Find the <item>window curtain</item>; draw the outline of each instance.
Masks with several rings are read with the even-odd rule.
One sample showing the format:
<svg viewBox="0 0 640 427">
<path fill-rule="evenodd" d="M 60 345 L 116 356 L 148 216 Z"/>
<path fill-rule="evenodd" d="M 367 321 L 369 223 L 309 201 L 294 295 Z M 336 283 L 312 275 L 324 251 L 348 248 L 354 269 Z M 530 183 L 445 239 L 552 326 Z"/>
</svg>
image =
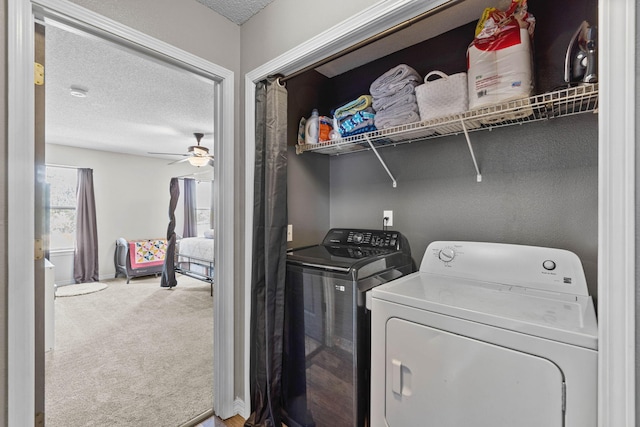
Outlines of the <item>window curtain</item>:
<svg viewBox="0 0 640 427">
<path fill-rule="evenodd" d="M 98 249 L 95 202 L 93 179 L 93 173 L 92 169 L 82 168 L 78 170 L 77 180 L 76 205 L 76 232 L 74 262 L 74 277 L 75 283 L 80 283 L 95 282 L 99 280 Z"/>
<path fill-rule="evenodd" d="M 251 413 L 244 427 L 266 426 L 271 427 L 281 426 L 281 389 L 286 259 L 287 195 L 287 150 L 286 131 L 287 91 L 277 80 L 271 78 L 256 85 L 256 140 L 254 194 L 253 255 L 251 291 L 251 332 L 250 376 Z"/>
<path fill-rule="evenodd" d="M 196 202 L 196 180 L 189 178 L 185 178 L 183 183 L 184 187 L 184 218 L 183 237 L 197 237 L 197 225 Z"/>
<path fill-rule="evenodd" d="M 169 214 L 169 222 L 167 230 L 167 247 L 160 286 L 171 288 L 177 286 L 177 281 L 175 275 L 175 268 L 174 264 L 175 256 L 176 236 L 175 229 L 176 223 L 175 212 L 180 194 L 179 183 L 177 178 L 171 178 L 169 189 L 170 191 L 170 198 L 168 214 Z"/>
</svg>

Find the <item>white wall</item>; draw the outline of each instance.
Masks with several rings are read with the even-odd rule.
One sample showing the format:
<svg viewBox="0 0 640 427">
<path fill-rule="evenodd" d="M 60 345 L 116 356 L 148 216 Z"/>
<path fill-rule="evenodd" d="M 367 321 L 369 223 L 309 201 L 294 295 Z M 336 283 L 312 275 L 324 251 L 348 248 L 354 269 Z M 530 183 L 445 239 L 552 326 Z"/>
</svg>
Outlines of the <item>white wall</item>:
<svg viewBox="0 0 640 427">
<path fill-rule="evenodd" d="M 170 1 L 138 0 L 134 1 L 126 0 L 70 0 L 74 3 L 156 38 L 237 73 L 239 72 L 240 45 L 240 27 L 203 5 L 194 0 L 174 0 Z"/>
<path fill-rule="evenodd" d="M 168 223 L 169 183 L 172 177 L 191 173 L 198 170 L 186 163 L 169 165 L 167 160 L 48 144 L 46 148 L 46 163 L 93 169 L 95 200 L 97 213 L 99 268 L 100 279 L 112 278 L 115 274 L 114 260 L 115 240 L 119 237 L 130 239 L 165 238 Z M 52 257 L 51 261 L 56 267 L 56 284 L 71 284 L 73 271 L 69 271 L 68 259 Z"/>
<path fill-rule="evenodd" d="M 352 0 L 348 1 L 334 0 L 327 0 L 320 2 L 314 2 L 294 0 L 275 0 L 241 26 L 241 59 L 243 75 L 248 72 L 334 26 L 376 3 L 371 1 L 363 0 Z"/>
</svg>

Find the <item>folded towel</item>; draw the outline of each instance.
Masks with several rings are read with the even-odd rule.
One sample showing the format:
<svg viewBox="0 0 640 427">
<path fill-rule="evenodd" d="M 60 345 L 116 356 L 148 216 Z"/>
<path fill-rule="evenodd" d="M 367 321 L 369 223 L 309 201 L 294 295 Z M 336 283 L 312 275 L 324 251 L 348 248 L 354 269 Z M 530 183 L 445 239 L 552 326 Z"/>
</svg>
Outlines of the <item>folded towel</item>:
<svg viewBox="0 0 640 427">
<path fill-rule="evenodd" d="M 375 117 L 375 126 L 380 129 L 407 124 L 420 121 L 419 109 L 417 105 L 407 104 L 407 105 L 377 113 Z"/>
<path fill-rule="evenodd" d="M 381 98 L 381 101 L 375 100 L 373 105 L 377 113 L 381 112 L 411 104 L 417 105 L 417 99 L 415 94 L 403 94 Z M 377 104 L 377 107 L 374 106 Z"/>
<path fill-rule="evenodd" d="M 419 106 L 415 103 L 408 103 L 406 104 L 398 105 L 393 108 L 386 109 L 382 111 L 376 113 L 376 117 L 382 117 L 384 118 L 391 117 L 398 114 L 403 114 L 407 112 L 414 112 L 419 113 Z"/>
<path fill-rule="evenodd" d="M 367 121 L 360 124 L 351 131 L 341 136 L 345 137 L 352 136 L 364 133 L 376 131 L 377 129 L 374 123 L 374 119 L 372 119 Z"/>
<path fill-rule="evenodd" d="M 338 108 L 334 112 L 334 117 L 340 120 L 359 111 L 365 110 L 366 108 L 370 107 L 373 101 L 371 95 L 363 95 L 358 98 Z"/>
<path fill-rule="evenodd" d="M 400 97 L 408 95 L 415 94 L 415 89 L 419 84 L 419 82 L 410 81 L 403 87 L 398 89 L 397 91 L 386 96 L 376 97 L 373 98 L 372 105 L 375 111 L 383 110 L 387 104 L 392 102 L 396 97 Z"/>
<path fill-rule="evenodd" d="M 409 82 L 415 82 L 422 83 L 422 78 L 416 71 L 416 70 L 405 64 L 401 64 L 386 72 L 375 80 L 370 87 L 370 92 L 374 98 L 388 96 L 395 93 L 404 87 Z"/>
<path fill-rule="evenodd" d="M 361 133 L 364 131 L 368 131 L 375 130 L 375 124 L 374 117 L 363 121 L 355 125 L 350 127 L 346 130 L 341 129 L 341 137 L 345 137 Z"/>
<path fill-rule="evenodd" d="M 411 111 L 402 114 L 386 117 L 378 118 L 376 115 L 375 121 L 375 125 L 377 129 L 383 129 L 403 125 L 420 121 L 419 113 Z"/>
<path fill-rule="evenodd" d="M 353 131 L 359 125 L 364 122 L 370 121 L 370 124 L 373 124 L 373 120 L 375 116 L 374 110 L 370 107 L 362 111 L 359 111 L 341 121 L 339 129 L 342 136 Z"/>
</svg>

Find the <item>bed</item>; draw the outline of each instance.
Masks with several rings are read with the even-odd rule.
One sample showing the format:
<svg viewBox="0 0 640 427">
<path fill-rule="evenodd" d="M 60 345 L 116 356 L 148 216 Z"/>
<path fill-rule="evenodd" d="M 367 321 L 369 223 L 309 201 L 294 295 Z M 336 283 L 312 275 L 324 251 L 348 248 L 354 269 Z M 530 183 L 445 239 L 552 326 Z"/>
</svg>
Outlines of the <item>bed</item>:
<svg viewBox="0 0 640 427">
<path fill-rule="evenodd" d="M 157 276 L 162 273 L 167 246 L 167 241 L 164 239 L 154 239 L 128 240 L 121 237 L 116 240 L 116 248 L 114 256 L 115 269 L 116 269 L 115 277 L 121 274 L 125 276 L 128 284 L 131 278 L 153 275 Z"/>
<path fill-rule="evenodd" d="M 214 272 L 214 240 L 212 235 L 209 237 L 192 237 L 179 239 L 176 243 L 175 259 L 174 266 L 176 272 L 185 275 L 210 283 L 211 287 L 211 294 L 213 294 Z"/>
</svg>

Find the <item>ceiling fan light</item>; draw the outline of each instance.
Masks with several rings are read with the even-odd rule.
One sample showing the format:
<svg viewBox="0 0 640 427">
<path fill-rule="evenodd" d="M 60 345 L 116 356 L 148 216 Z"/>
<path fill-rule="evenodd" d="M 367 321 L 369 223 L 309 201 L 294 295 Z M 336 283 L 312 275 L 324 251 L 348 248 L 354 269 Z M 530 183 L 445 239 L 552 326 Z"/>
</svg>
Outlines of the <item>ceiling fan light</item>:
<svg viewBox="0 0 640 427">
<path fill-rule="evenodd" d="M 207 155 L 208 153 L 208 149 L 205 147 L 197 146 L 193 146 L 193 152 L 194 154 L 202 156 L 203 155 Z"/>
<path fill-rule="evenodd" d="M 207 157 L 203 157 L 193 156 L 195 157 L 190 157 L 188 160 L 191 165 L 194 166 L 198 167 L 205 166 L 209 163 L 209 158 Z"/>
</svg>

